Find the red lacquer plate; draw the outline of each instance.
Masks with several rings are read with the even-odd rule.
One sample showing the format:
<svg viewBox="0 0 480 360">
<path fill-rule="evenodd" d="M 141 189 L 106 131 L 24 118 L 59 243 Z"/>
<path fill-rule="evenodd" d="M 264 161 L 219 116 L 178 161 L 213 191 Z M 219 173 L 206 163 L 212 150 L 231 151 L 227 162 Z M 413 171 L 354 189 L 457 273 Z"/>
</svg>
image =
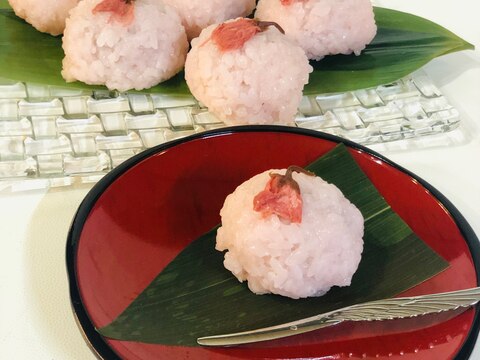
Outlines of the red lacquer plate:
<svg viewBox="0 0 480 360">
<path fill-rule="evenodd" d="M 159 359 L 412 359 L 468 359 L 478 335 L 480 318 L 476 308 L 457 314 L 380 322 L 348 323 L 285 339 L 231 348 L 212 348 L 168 346 L 111 340 L 102 337 L 94 330 L 113 320 L 187 244 L 219 223 L 219 211 L 227 194 L 248 178 L 267 169 L 285 167 L 292 164 L 305 165 L 333 148 L 340 142 L 344 142 L 357 162 L 392 207 L 412 228 L 419 236 L 450 263 L 448 270 L 400 295 L 418 295 L 477 287 L 480 252 L 478 239 L 466 221 L 450 202 L 431 186 L 406 170 L 362 146 L 325 134 L 288 127 L 266 126 L 249 126 L 220 129 L 161 145 L 135 156 L 106 175 L 91 191 L 81 205 L 73 221 L 67 244 L 67 261 L 73 309 L 87 341 L 101 359 L 127 359 L 136 360 Z"/>
</svg>

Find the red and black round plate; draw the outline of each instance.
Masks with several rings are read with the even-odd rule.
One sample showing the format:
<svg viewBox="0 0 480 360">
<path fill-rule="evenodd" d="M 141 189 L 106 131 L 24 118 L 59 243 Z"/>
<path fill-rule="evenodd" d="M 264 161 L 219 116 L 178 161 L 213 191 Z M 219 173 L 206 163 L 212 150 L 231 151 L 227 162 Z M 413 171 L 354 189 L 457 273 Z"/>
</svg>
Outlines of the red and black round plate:
<svg viewBox="0 0 480 360">
<path fill-rule="evenodd" d="M 442 273 L 402 294 L 406 296 L 457 290 L 478 286 L 480 243 L 474 232 L 460 213 L 443 195 L 425 181 L 373 151 L 354 143 L 319 132 L 280 126 L 241 126 L 210 131 L 164 144 L 140 153 L 117 167 L 96 184 L 83 201 L 72 223 L 67 242 L 67 264 L 73 310 L 87 342 L 100 359 L 169 359 L 369 359 L 469 359 L 479 331 L 480 320 L 477 308 L 470 309 L 457 316 L 438 321 L 426 320 L 421 318 L 369 323 L 348 323 L 317 331 L 316 336 L 299 335 L 288 339 L 249 346 L 218 348 L 168 346 L 107 339 L 94 330 L 111 322 L 189 242 L 219 223 L 219 211 L 226 196 L 245 180 L 266 169 L 283 167 L 292 164 L 306 164 L 332 149 L 340 142 L 345 144 L 359 165 L 392 207 L 423 240 L 450 263 L 450 267 Z"/>
</svg>

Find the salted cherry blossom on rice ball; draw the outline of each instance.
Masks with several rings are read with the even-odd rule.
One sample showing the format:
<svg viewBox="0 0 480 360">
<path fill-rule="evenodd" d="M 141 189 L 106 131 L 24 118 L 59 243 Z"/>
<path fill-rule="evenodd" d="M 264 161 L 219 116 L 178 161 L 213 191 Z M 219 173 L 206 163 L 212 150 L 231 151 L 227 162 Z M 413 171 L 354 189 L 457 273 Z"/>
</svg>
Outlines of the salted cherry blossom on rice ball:
<svg viewBox="0 0 480 360">
<path fill-rule="evenodd" d="M 151 87 L 170 78 L 183 68 L 189 44 L 180 18 L 175 9 L 157 0 L 82 0 L 77 7 L 72 10 L 70 17 L 67 21 L 63 39 L 63 48 L 65 52 L 62 75 L 68 81 L 79 80 L 88 84 L 105 85 L 109 88 L 124 91 L 132 89 L 140 90 Z"/>
<path fill-rule="evenodd" d="M 250 19 L 238 18 L 219 25 L 213 25 L 203 30 L 200 36 L 192 41 L 192 48 L 187 57 L 185 68 L 185 78 L 192 93 L 197 99 L 208 107 L 210 111 L 227 124 L 287 124 L 293 121 L 302 96 L 303 86 L 308 83 L 309 73 L 313 70 L 303 50 L 289 39 L 275 26 Z"/>
<path fill-rule="evenodd" d="M 65 26 L 65 22 L 70 10 L 78 4 L 80 0 L 8 0 L 15 14 L 29 23 L 39 31 L 56 35 L 63 33 Z"/>
<path fill-rule="evenodd" d="M 376 35 L 377 28 L 375 22 L 373 8 L 370 0 L 259 0 L 255 16 L 260 20 L 277 22 L 285 31 L 286 35 L 299 44 L 305 51 L 310 59 L 320 60 L 326 55 L 355 53 L 357 56 Z"/>
<path fill-rule="evenodd" d="M 221 23 L 227 20 L 250 15 L 253 11 L 256 4 L 256 0 L 162 0 L 166 3 L 176 8 L 180 15 L 188 37 L 190 40 L 198 36 L 203 29 L 210 25 Z"/>
</svg>

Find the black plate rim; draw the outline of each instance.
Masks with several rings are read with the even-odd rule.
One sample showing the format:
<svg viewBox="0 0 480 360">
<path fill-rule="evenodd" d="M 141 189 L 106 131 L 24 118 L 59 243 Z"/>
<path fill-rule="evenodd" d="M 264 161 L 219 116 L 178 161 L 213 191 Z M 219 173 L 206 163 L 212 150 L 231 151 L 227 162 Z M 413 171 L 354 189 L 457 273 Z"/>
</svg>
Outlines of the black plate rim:
<svg viewBox="0 0 480 360">
<path fill-rule="evenodd" d="M 196 140 L 247 132 L 261 132 L 290 133 L 296 135 L 307 136 L 344 144 L 352 149 L 359 150 L 379 159 L 383 162 L 413 178 L 432 194 L 450 213 L 467 244 L 473 260 L 477 279 L 477 286 L 480 285 L 480 242 L 474 231 L 460 212 L 446 197 L 430 184 L 413 173 L 378 153 L 360 144 L 329 134 L 313 130 L 277 125 L 248 125 L 228 127 L 207 131 L 155 146 L 140 153 L 130 158 L 106 174 L 88 193 L 80 205 L 73 219 L 67 236 L 66 251 L 66 264 L 68 277 L 71 306 L 76 321 L 87 344 L 98 359 L 106 360 L 123 360 L 120 356 L 112 349 L 101 335 L 96 331 L 82 302 L 76 276 L 76 252 L 81 233 L 88 216 L 97 201 L 106 189 L 122 175 L 131 168 L 142 161 L 156 154 L 181 144 Z M 454 360 L 468 360 L 473 350 L 480 331 L 480 310 L 476 305 L 474 319 L 467 338 Z"/>
</svg>

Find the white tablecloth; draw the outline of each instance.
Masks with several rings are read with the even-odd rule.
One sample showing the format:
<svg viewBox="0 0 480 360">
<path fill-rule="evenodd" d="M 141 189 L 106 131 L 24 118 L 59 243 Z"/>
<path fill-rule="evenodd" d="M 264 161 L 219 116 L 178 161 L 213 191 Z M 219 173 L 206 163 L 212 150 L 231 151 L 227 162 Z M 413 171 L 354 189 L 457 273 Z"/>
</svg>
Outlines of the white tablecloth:
<svg viewBox="0 0 480 360">
<path fill-rule="evenodd" d="M 67 279 L 65 265 L 65 242 L 71 220 L 79 204 L 90 188 L 76 188 L 5 195 L 0 197 L 0 359 L 94 359 L 74 321 L 69 302 Z M 430 19 L 448 28 L 476 46 L 479 50 L 451 54 L 435 60 L 426 66 L 425 70 L 453 105 L 460 110 L 462 117 L 462 126 L 450 134 L 433 137 L 418 143 L 393 143 L 389 145 L 372 147 L 394 161 L 417 174 L 442 192 L 463 214 L 478 236 L 480 236 L 480 30 L 479 21 L 480 3 L 473 0 L 442 1 L 434 0 L 378 0 L 375 4 L 417 14 Z M 480 359 L 480 348 L 477 344 L 472 359 Z"/>
</svg>

